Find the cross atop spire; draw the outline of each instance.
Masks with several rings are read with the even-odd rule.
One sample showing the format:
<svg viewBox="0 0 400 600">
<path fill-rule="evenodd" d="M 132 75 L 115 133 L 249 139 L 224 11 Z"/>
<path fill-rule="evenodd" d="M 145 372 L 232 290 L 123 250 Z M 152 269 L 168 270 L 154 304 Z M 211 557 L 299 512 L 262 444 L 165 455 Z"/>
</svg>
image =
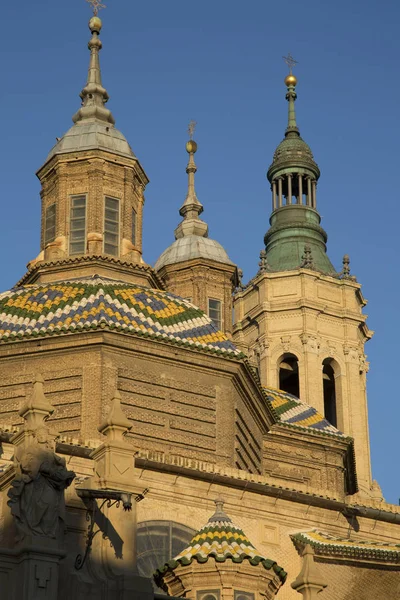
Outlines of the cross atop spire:
<svg viewBox="0 0 400 600">
<path fill-rule="evenodd" d="M 103 4 L 99 1 L 101 0 L 86 0 L 91 6 L 93 11 L 93 15 L 96 16 L 98 15 L 99 10 L 100 10 L 107 7 Z"/>
<path fill-rule="evenodd" d="M 188 129 L 189 138 L 192 142 L 194 133 L 197 123 L 197 122 L 193 120 L 192 119 L 189 123 L 188 128 Z"/>
<path fill-rule="evenodd" d="M 289 72 L 290 76 L 292 74 L 292 70 L 295 65 L 298 64 L 298 60 L 297 62 L 292 56 L 291 53 L 288 53 L 288 55 L 283 57 L 282 57 L 289 68 Z M 91 0 L 86 0 L 89 1 Z"/>
</svg>

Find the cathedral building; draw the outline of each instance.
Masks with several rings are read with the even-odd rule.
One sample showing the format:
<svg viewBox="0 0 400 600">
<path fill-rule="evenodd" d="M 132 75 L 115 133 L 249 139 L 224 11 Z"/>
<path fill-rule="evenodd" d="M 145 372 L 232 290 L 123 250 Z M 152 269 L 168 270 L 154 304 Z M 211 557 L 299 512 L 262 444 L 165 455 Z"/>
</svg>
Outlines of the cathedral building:
<svg viewBox="0 0 400 600">
<path fill-rule="evenodd" d="M 197 143 L 189 126 L 187 188 L 173 242 L 151 267 L 142 252 L 142 225 L 148 176 L 123 134 L 116 127 L 100 71 L 101 21 L 96 12 L 90 21 L 90 60 L 87 81 L 71 128 L 57 141 L 37 173 L 41 186 L 40 253 L 28 263 L 27 274 L 0 298 L 0 583 L 8 599 L 28 600 L 151 600 L 168 596 L 193 600 L 292 600 L 296 598 L 334 600 L 400 600 L 400 507 L 386 503 L 371 473 L 366 390 L 367 363 L 363 345 L 372 337 L 363 312 L 365 301 L 345 255 L 340 270 L 329 259 L 317 201 L 319 170 L 309 146 L 300 135 L 295 112 L 297 78 L 291 73 L 285 78 L 288 121 L 283 141 L 277 147 L 267 174 L 272 196 L 270 224 L 256 274 L 247 284 L 221 244 L 210 238 L 195 184 Z"/>
</svg>

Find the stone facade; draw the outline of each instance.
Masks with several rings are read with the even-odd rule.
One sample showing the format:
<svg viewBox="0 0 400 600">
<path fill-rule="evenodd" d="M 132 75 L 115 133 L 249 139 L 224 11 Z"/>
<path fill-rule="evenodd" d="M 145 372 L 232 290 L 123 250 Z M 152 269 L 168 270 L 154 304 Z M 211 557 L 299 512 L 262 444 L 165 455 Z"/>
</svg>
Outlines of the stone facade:
<svg viewBox="0 0 400 600">
<path fill-rule="evenodd" d="M 233 338 L 237 346 L 243 350 L 258 369 L 262 384 L 279 388 L 279 361 L 289 353 L 298 359 L 300 398 L 324 414 L 323 376 L 322 369 L 324 360 L 329 359 L 334 366 L 336 397 L 337 427 L 355 440 L 358 480 L 361 491 L 369 495 L 371 487 L 371 475 L 366 392 L 366 375 L 368 366 L 363 345 L 372 337 L 362 310 L 366 303 L 358 283 L 329 276 L 307 269 L 297 271 L 261 274 L 254 283 L 244 290 L 236 294 L 234 301 L 235 321 Z"/>
</svg>

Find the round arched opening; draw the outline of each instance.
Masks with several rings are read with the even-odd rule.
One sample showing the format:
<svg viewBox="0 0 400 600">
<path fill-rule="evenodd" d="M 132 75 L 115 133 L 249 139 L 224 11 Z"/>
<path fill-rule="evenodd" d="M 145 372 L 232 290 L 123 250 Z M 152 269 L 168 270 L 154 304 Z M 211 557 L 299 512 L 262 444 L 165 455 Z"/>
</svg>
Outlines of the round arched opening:
<svg viewBox="0 0 400 600">
<path fill-rule="evenodd" d="M 336 395 L 335 372 L 333 360 L 328 358 L 323 361 L 322 366 L 323 387 L 324 403 L 324 409 L 325 417 L 333 426 L 337 427 L 337 406 Z"/>
<path fill-rule="evenodd" d="M 295 396 L 299 397 L 300 393 L 298 360 L 296 356 L 292 354 L 285 354 L 280 359 L 278 363 L 279 373 L 279 389 Z"/>
</svg>

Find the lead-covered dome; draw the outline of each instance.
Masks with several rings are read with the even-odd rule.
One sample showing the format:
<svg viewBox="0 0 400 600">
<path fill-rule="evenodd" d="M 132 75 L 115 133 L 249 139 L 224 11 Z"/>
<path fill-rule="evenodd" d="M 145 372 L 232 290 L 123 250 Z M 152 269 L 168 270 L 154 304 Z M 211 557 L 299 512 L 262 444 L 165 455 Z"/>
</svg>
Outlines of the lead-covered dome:
<svg viewBox="0 0 400 600">
<path fill-rule="evenodd" d="M 234 264 L 229 258 L 225 250 L 221 244 L 214 240 L 196 235 L 188 235 L 178 239 L 161 254 L 155 265 L 155 270 L 158 271 L 164 266 L 198 258 L 203 258 L 221 263 L 233 265 Z"/>
<path fill-rule="evenodd" d="M 70 128 L 61 139 L 59 139 L 48 155 L 46 162 L 50 160 L 55 155 L 88 150 L 95 149 L 107 151 L 127 157 L 132 158 L 136 158 L 128 142 L 123 134 L 110 123 L 95 119 L 89 120 L 79 121 Z"/>
</svg>

